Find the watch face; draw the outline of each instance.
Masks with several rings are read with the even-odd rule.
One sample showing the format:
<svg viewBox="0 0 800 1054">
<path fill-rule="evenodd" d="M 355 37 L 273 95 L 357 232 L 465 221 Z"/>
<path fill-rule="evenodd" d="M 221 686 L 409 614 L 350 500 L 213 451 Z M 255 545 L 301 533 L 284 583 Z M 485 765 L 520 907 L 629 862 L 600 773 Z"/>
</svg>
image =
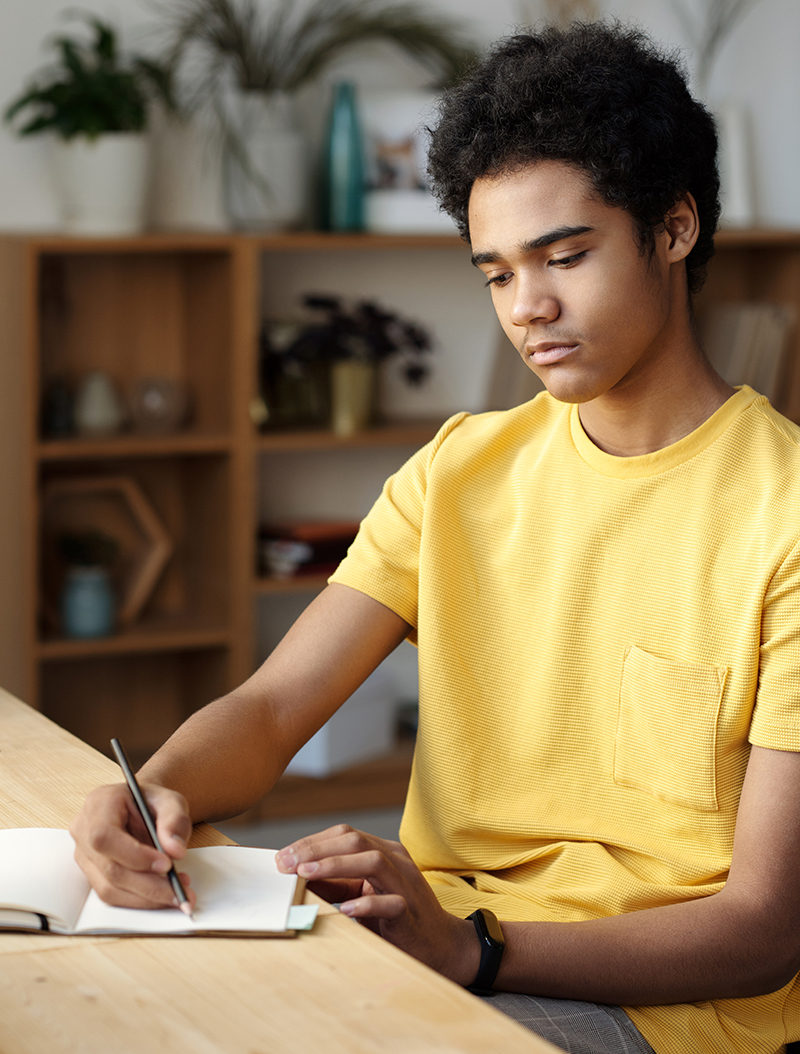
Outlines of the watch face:
<svg viewBox="0 0 800 1054">
<path fill-rule="evenodd" d="M 487 934 L 494 942 L 502 946 L 504 945 L 504 938 L 500 924 L 493 912 L 483 908 L 482 912 Z"/>
</svg>

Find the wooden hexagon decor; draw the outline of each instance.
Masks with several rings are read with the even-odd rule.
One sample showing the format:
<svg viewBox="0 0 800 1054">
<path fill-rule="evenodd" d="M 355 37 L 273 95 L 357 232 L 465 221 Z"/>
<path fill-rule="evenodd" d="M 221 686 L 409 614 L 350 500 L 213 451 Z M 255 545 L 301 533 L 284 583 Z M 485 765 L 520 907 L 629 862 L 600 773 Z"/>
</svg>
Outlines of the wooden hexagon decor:
<svg viewBox="0 0 800 1054">
<path fill-rule="evenodd" d="M 89 527 L 101 530 L 121 541 L 126 552 L 128 566 L 121 587 L 117 621 L 123 628 L 136 620 L 153 591 L 174 550 L 173 542 L 155 510 L 135 480 L 129 476 L 95 477 L 57 477 L 48 481 L 44 490 L 44 525 L 46 533 L 52 537 L 59 531 Z"/>
</svg>

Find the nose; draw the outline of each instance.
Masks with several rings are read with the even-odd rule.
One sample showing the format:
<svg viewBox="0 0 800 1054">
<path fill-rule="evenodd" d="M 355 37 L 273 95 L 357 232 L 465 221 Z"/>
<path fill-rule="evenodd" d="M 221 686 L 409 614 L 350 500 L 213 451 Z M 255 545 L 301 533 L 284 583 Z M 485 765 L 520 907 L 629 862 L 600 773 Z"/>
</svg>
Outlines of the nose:
<svg viewBox="0 0 800 1054">
<path fill-rule="evenodd" d="M 513 301 L 511 305 L 510 318 L 514 325 L 524 327 L 537 322 L 553 322 L 560 316 L 560 304 L 557 298 L 541 279 L 536 279 L 518 280 L 515 287 Z"/>
</svg>

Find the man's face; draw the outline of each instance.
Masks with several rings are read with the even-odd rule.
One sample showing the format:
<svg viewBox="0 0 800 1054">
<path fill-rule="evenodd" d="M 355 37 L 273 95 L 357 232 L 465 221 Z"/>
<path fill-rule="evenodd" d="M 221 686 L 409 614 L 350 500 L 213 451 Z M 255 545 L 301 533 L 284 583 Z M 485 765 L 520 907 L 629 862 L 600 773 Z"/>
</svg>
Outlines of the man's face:
<svg viewBox="0 0 800 1054">
<path fill-rule="evenodd" d="M 581 403 L 612 393 L 637 397 L 647 385 L 655 383 L 668 358 L 671 346 L 671 303 L 669 264 L 663 236 L 657 235 L 655 255 L 641 252 L 632 220 L 625 211 L 602 203 L 581 171 L 563 162 L 544 161 L 506 175 L 477 179 L 470 196 L 469 219 L 474 262 L 486 275 L 500 324 L 528 366 L 539 376 L 551 394 L 561 401 Z"/>
</svg>

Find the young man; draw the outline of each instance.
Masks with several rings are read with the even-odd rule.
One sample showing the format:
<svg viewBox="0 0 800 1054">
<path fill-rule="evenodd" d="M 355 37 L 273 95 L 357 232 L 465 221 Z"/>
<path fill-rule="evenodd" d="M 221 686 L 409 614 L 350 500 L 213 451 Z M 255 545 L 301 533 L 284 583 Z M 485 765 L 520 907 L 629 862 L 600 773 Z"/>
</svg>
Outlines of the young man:
<svg viewBox="0 0 800 1054">
<path fill-rule="evenodd" d="M 509 339 L 548 388 L 539 398 L 505 414 L 457 415 L 386 486 L 345 562 L 267 662 L 245 685 L 192 717 L 142 770 L 166 851 L 180 860 L 193 821 L 234 815 L 265 793 L 297 749 L 406 635 L 420 646 L 420 735 L 399 845 L 337 827 L 283 849 L 278 861 L 396 944 L 460 984 L 498 992 L 493 1002 L 570 1052 L 775 1052 L 800 1032 L 800 665 L 800 432 L 750 389 L 733 390 L 709 367 L 693 324 L 689 295 L 700 286 L 718 216 L 714 129 L 708 113 L 690 98 L 678 69 L 637 32 L 598 25 L 512 38 L 446 98 L 433 142 L 432 172 L 441 200 L 462 226 Z M 168 904 L 167 860 L 147 845 L 123 786 L 96 791 L 73 826 L 79 861 L 102 896 L 120 905 Z"/>
</svg>

